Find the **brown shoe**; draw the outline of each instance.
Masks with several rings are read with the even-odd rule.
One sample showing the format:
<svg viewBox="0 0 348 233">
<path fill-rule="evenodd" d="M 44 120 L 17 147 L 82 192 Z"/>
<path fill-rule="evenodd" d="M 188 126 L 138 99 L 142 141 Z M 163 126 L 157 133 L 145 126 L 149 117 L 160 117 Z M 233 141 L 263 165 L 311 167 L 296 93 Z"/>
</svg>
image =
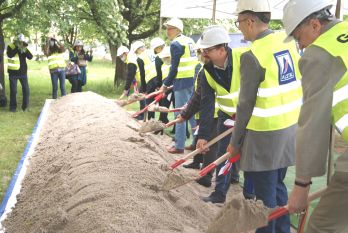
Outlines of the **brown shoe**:
<svg viewBox="0 0 348 233">
<path fill-rule="evenodd" d="M 173 154 L 183 154 L 184 153 L 184 149 L 178 149 L 173 146 L 174 147 L 167 148 L 167 152 Z"/>
<path fill-rule="evenodd" d="M 193 145 L 188 145 L 190 146 L 185 146 L 185 150 L 187 150 L 192 151 L 196 149 L 197 148 Z"/>
</svg>

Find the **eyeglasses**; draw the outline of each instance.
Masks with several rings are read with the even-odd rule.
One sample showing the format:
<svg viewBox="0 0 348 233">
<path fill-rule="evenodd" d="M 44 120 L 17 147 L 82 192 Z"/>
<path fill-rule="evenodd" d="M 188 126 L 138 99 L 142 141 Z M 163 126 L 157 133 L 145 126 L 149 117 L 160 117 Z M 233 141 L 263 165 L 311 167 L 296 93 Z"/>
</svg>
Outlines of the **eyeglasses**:
<svg viewBox="0 0 348 233">
<path fill-rule="evenodd" d="M 235 25 L 238 29 L 240 25 L 240 21 L 241 22 L 248 20 L 248 18 L 245 18 L 247 19 L 238 20 L 234 22 Z M 253 20 L 252 19 L 252 21 L 253 21 Z"/>
<path fill-rule="evenodd" d="M 201 53 L 207 54 L 211 52 L 213 50 L 217 48 L 217 46 L 213 46 L 213 47 L 203 49 L 199 49 L 201 50 Z"/>
</svg>

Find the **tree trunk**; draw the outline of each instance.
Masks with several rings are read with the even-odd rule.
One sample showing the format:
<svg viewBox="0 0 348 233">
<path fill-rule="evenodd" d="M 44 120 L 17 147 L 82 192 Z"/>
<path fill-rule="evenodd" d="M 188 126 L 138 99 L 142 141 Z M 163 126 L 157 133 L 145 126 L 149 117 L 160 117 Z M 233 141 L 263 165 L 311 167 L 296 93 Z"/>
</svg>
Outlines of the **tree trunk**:
<svg viewBox="0 0 348 233">
<path fill-rule="evenodd" d="M 0 24 L 0 81 L 2 88 L 1 90 L 0 88 L 0 107 L 4 107 L 8 104 L 7 103 L 5 88 L 5 84 L 4 65 L 4 54 L 5 44 L 4 39 L 2 25 L 2 21 Z"/>
<path fill-rule="evenodd" d="M 109 43 L 108 41 L 111 56 L 112 60 L 112 64 L 116 64 L 117 51 L 117 47 L 115 45 L 109 41 Z"/>
<path fill-rule="evenodd" d="M 119 86 L 121 80 L 125 80 L 126 78 L 127 71 L 126 67 L 127 67 L 125 63 L 118 57 L 116 57 L 116 67 L 115 71 L 114 84 L 115 86 Z"/>
</svg>

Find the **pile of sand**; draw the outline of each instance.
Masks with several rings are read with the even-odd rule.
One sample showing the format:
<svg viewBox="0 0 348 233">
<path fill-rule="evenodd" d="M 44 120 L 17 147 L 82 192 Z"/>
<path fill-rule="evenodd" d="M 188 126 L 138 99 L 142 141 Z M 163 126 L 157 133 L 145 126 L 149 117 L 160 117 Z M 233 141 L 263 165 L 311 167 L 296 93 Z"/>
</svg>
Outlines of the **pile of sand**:
<svg viewBox="0 0 348 233">
<path fill-rule="evenodd" d="M 222 210 L 217 216 L 215 220 L 211 223 L 207 231 L 209 233 L 237 233 L 246 232 L 254 229 L 260 227 L 268 225 L 268 216 L 271 211 L 270 209 L 264 206 L 262 201 L 247 200 L 241 195 L 235 195 L 231 201 L 226 204 Z"/>
<path fill-rule="evenodd" d="M 149 134 L 142 137 L 137 131 L 139 124 L 127 113 L 112 101 L 90 92 L 67 95 L 52 103 L 38 145 L 30 162 L 30 166 L 26 176 L 15 208 L 3 223 L 8 233 L 64 232 L 68 233 L 105 232 L 160 232 L 204 232 L 212 218 L 218 211 L 220 207 L 202 202 L 199 195 L 207 195 L 210 190 L 202 194 L 202 187 L 193 182 L 178 189 L 167 192 L 159 191 L 168 171 L 161 170 L 161 165 L 173 162 L 175 158 L 164 151 L 164 144 L 170 141 L 167 136 L 162 136 Z M 184 168 L 176 172 L 186 172 Z"/>
<path fill-rule="evenodd" d="M 150 121 L 143 122 L 140 128 L 139 127 L 139 132 L 142 133 L 152 132 L 164 129 L 166 126 L 163 122 L 153 119 L 148 120 Z"/>
</svg>

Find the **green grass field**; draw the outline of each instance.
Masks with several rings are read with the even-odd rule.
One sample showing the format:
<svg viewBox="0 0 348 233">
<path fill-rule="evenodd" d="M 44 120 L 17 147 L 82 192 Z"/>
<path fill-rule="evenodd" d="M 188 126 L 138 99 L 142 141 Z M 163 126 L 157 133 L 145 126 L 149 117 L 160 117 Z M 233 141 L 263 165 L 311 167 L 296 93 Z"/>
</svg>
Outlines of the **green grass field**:
<svg viewBox="0 0 348 233">
<path fill-rule="evenodd" d="M 30 100 L 29 111 L 24 112 L 20 111 L 14 113 L 8 112 L 8 107 L 0 109 L 0 197 L 0 201 L 3 198 L 10 180 L 16 168 L 18 162 L 22 154 L 43 106 L 45 99 L 51 99 L 51 84 L 50 77 L 47 66 L 47 62 L 42 62 L 30 61 L 28 64 L 29 69 L 28 73 L 30 89 Z M 87 84 L 84 88 L 84 91 L 92 91 L 109 98 L 115 98 L 120 95 L 122 88 L 115 89 L 114 84 L 114 67 L 110 61 L 98 60 L 89 63 L 87 77 Z M 285 181 L 290 192 L 293 186 L 294 176 L 294 167 L 288 168 L 288 173 Z M 326 177 L 315 178 L 312 187 L 312 191 L 320 189 L 326 185 Z M 22 99 L 20 83 L 18 87 L 17 102 L 20 107 Z M 127 110 L 138 110 L 138 104 L 136 103 L 126 107 Z M 71 84 L 67 81 L 66 84 L 67 93 L 70 93 Z M 7 97 L 9 97 L 8 79 L 6 75 L 6 85 Z M 292 216 L 292 223 L 296 226 L 296 216 Z M 311 211 L 317 202 L 313 202 L 310 208 Z M 185 143 L 187 144 L 191 143 L 191 138 Z M 173 114 L 170 114 L 170 119 L 173 119 Z M 165 131 L 169 134 L 169 129 Z"/>
</svg>

